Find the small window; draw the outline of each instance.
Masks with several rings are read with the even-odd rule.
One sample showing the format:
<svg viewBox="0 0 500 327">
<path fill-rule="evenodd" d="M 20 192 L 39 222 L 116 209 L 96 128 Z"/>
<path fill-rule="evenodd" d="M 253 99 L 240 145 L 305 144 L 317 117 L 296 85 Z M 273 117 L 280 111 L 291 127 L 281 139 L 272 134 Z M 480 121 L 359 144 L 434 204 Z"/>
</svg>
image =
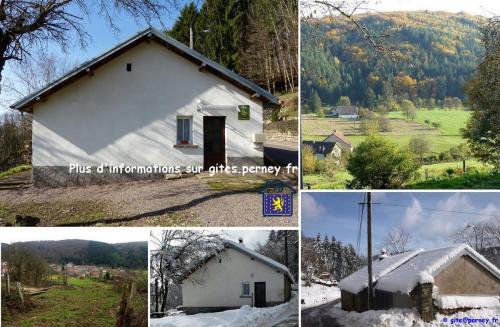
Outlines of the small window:
<svg viewBox="0 0 500 327">
<path fill-rule="evenodd" d="M 192 144 L 192 117 L 177 117 L 177 144 Z"/>
<path fill-rule="evenodd" d="M 222 261 L 222 259 L 219 259 L 219 263 L 223 262 Z"/>
<path fill-rule="evenodd" d="M 132 71 L 132 64 L 131 63 L 127 63 L 126 65 L 126 69 L 128 72 Z"/>
<path fill-rule="evenodd" d="M 250 296 L 250 283 L 246 282 L 243 282 L 242 285 L 242 296 Z"/>
</svg>

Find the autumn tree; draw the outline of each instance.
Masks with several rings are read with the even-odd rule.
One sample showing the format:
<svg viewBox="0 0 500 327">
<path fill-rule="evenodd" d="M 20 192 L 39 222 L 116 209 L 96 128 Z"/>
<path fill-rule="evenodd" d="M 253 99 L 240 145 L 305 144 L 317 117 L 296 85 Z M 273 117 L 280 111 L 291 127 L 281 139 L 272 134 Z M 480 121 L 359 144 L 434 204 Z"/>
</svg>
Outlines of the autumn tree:
<svg viewBox="0 0 500 327">
<path fill-rule="evenodd" d="M 351 105 L 351 101 L 349 97 L 347 96 L 340 96 L 336 104 L 336 106 L 349 106 Z"/>
<path fill-rule="evenodd" d="M 490 19 L 488 24 L 482 28 L 482 42 L 485 48 L 485 54 L 482 62 L 479 66 L 476 74 L 472 80 L 468 83 L 466 91 L 469 98 L 469 104 L 473 111 L 469 121 L 466 126 L 462 131 L 464 137 L 465 137 L 474 156 L 483 162 L 491 164 L 498 170 L 500 169 L 500 57 L 500 17 L 495 17 Z"/>
<path fill-rule="evenodd" d="M 1 0 L 0 5 L 0 82 L 2 77 L 5 64 L 11 60 L 20 61 L 25 60 L 35 47 L 52 42 L 59 44 L 63 50 L 73 46 L 73 39 L 83 48 L 90 38 L 83 24 L 84 19 L 98 15 L 105 18 L 110 26 L 116 29 L 114 16 L 118 14 L 125 13 L 137 20 L 149 23 L 154 19 L 161 20 L 161 15 L 175 5 L 178 0 L 97 0 L 92 2 L 83 0 Z"/>
<path fill-rule="evenodd" d="M 405 114 L 407 119 L 409 119 L 414 120 L 416 117 L 416 109 L 414 103 L 409 100 L 403 100 L 401 103 L 401 108 L 402 110 Z"/>
<path fill-rule="evenodd" d="M 312 147 L 308 146 L 303 146 L 302 149 L 301 153 L 302 157 L 302 166 L 305 174 L 310 174 L 314 173 L 316 169 L 317 161 L 313 151 Z"/>
</svg>

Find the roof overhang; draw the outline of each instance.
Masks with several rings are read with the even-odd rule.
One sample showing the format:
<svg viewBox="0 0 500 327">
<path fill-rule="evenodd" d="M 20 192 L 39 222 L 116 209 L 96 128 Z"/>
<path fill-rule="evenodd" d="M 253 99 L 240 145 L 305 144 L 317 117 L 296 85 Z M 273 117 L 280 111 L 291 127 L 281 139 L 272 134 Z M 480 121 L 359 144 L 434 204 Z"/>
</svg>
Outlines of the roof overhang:
<svg viewBox="0 0 500 327">
<path fill-rule="evenodd" d="M 42 88 L 23 98 L 10 106 L 13 109 L 25 112 L 32 112 L 34 104 L 38 102 L 43 101 L 50 95 L 82 77 L 88 75 L 92 76 L 95 70 L 144 41 L 149 42 L 153 40 L 164 46 L 179 55 L 189 60 L 200 67 L 200 72 L 208 71 L 231 83 L 249 94 L 249 99 L 259 99 L 265 104 L 278 104 L 278 98 L 257 85 L 234 72 L 211 60 L 180 42 L 153 28 L 148 28 L 99 56 L 84 63 L 60 78 L 48 84 Z"/>
</svg>

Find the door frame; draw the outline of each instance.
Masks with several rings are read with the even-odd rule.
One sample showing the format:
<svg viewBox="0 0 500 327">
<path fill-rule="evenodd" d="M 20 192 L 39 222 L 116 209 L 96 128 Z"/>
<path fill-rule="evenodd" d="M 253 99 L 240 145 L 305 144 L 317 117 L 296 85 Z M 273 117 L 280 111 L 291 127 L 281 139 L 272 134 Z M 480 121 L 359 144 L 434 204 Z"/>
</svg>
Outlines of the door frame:
<svg viewBox="0 0 500 327">
<path fill-rule="evenodd" d="M 263 282 L 254 282 L 254 306 L 257 307 L 266 307 L 267 305 L 267 290 L 266 283 L 265 281 Z M 262 306 L 258 306 L 257 303 L 257 284 L 263 284 L 264 286 L 263 290 L 264 290 L 263 294 L 264 298 L 264 302 Z"/>
<path fill-rule="evenodd" d="M 221 130 L 222 134 L 223 146 L 223 165 L 226 166 L 227 162 L 227 145 L 226 124 L 226 116 L 203 116 L 203 169 L 206 170 L 211 166 L 207 165 L 206 158 L 205 134 L 205 121 L 210 119 L 217 120 L 222 120 L 223 125 L 222 123 L 223 128 Z"/>
</svg>

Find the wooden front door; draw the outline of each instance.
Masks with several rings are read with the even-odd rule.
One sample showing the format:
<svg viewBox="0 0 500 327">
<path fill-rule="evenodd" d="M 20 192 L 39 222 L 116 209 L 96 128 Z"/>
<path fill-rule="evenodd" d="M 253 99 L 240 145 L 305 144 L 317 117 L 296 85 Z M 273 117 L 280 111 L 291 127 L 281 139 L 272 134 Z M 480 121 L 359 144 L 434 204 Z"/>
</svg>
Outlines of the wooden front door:
<svg viewBox="0 0 500 327">
<path fill-rule="evenodd" d="M 266 307 L 266 283 L 264 282 L 256 282 L 254 283 L 255 303 L 255 307 Z"/>
<path fill-rule="evenodd" d="M 225 156 L 226 158 L 225 147 L 225 117 L 211 116 L 204 116 L 203 119 L 204 147 L 204 168 L 206 171 L 209 167 L 223 164 L 221 165 L 226 165 Z"/>
</svg>

